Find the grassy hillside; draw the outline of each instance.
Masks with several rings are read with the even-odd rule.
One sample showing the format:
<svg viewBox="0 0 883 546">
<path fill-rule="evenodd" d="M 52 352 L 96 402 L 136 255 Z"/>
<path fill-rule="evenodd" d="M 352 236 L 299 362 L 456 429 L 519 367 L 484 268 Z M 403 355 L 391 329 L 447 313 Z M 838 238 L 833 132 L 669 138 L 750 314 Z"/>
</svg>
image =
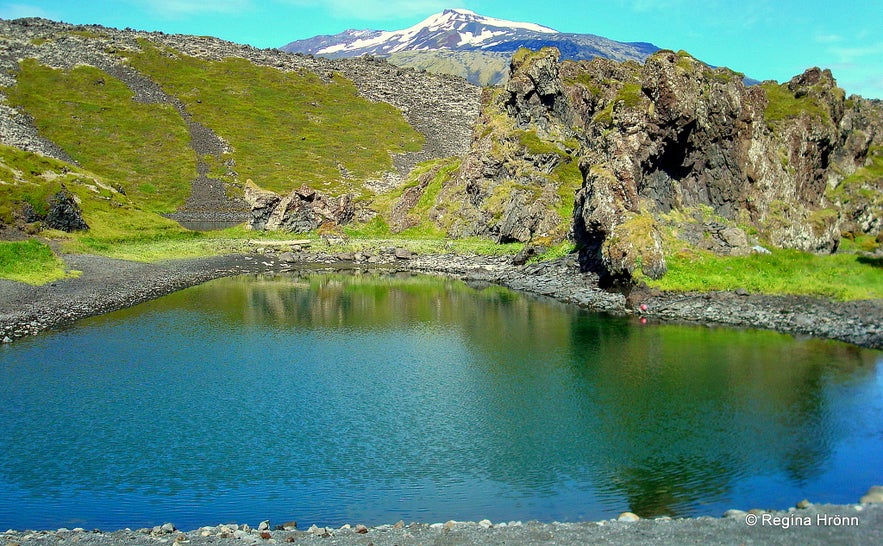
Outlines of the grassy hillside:
<svg viewBox="0 0 883 546">
<path fill-rule="evenodd" d="M 261 187 L 279 192 L 285 192 L 304 184 L 334 195 L 363 191 L 362 181 L 392 169 L 391 153 L 420 150 L 424 138 L 410 126 L 399 111 L 389 104 L 372 102 L 360 97 L 354 84 L 336 73 L 328 83 L 309 72 L 293 73 L 255 65 L 243 59 L 229 58 L 219 63 L 187 56 L 166 48 L 160 49 L 142 40 L 142 52 L 128 56 L 131 65 L 157 82 L 168 94 L 178 97 L 195 118 L 212 129 L 233 148 L 232 155 L 240 180 L 251 179 Z"/>
<path fill-rule="evenodd" d="M 189 146 L 189 133 L 183 120 L 170 104 L 143 104 L 132 101 L 133 93 L 125 84 L 95 67 L 79 66 L 67 72 L 43 66 L 31 58 L 21 63 L 16 86 L 4 90 L 11 104 L 20 107 L 31 115 L 40 133 L 60 146 L 84 168 L 110 181 L 147 210 L 158 212 L 171 212 L 184 203 L 190 189 L 190 181 L 196 176 L 196 158 Z"/>
<path fill-rule="evenodd" d="M 13 224 L 23 204 L 28 203 L 40 214 L 46 213 L 48 199 L 61 189 L 62 184 L 73 194 L 79 203 L 84 219 L 91 229 L 87 231 L 70 234 L 55 231 L 43 232 L 44 235 L 67 240 L 72 249 L 91 250 L 103 250 L 124 242 L 189 239 L 197 235 L 186 230 L 175 222 L 138 206 L 130 197 L 118 191 L 110 180 L 67 163 L 0 144 L 0 223 Z M 29 229 L 39 229 L 40 225 L 30 225 Z"/>
</svg>

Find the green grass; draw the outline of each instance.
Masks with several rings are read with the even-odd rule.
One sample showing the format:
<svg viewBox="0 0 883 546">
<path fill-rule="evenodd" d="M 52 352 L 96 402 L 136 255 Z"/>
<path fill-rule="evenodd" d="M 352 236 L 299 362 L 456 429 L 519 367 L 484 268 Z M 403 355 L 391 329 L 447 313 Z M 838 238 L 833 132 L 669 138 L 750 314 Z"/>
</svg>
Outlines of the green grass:
<svg viewBox="0 0 883 546">
<path fill-rule="evenodd" d="M 744 257 L 723 257 L 702 251 L 682 251 L 666 257 L 669 272 L 657 281 L 647 280 L 648 285 L 664 290 L 679 291 L 703 291 L 744 289 L 754 293 L 808 295 L 839 300 L 878 299 L 883 298 L 883 261 L 865 258 L 851 254 L 818 255 L 792 250 L 775 250 L 769 255 L 756 254 Z"/>
<path fill-rule="evenodd" d="M 64 278 L 70 275 L 65 269 L 65 263 L 55 255 L 47 244 L 36 240 L 26 240 L 28 241 L 0 242 L 0 278 L 38 285 Z"/>
<path fill-rule="evenodd" d="M 644 96 L 642 91 L 642 87 L 640 83 L 626 82 L 622 86 L 618 92 L 614 102 L 623 101 L 627 107 L 632 108 L 640 104 L 641 101 Z"/>
<path fill-rule="evenodd" d="M 779 121 L 794 118 L 804 113 L 812 117 L 818 118 L 823 121 L 830 122 L 830 116 L 818 100 L 808 96 L 797 98 L 788 88 L 787 84 L 777 84 L 773 82 L 767 82 L 761 85 L 767 94 L 768 104 L 764 112 L 764 118 L 768 125 L 772 125 Z"/>
<path fill-rule="evenodd" d="M 408 124 L 401 112 L 389 104 L 370 101 L 360 96 L 354 84 L 336 73 L 329 84 L 310 72 L 287 72 L 255 65 L 244 59 L 232 58 L 216 62 L 189 57 L 169 49 L 161 50 L 143 39 L 141 53 L 127 53 L 132 65 L 159 83 L 166 92 L 181 99 L 194 118 L 212 129 L 231 145 L 240 181 L 251 179 L 260 187 L 278 192 L 286 192 L 305 183 L 331 195 L 362 191 L 361 181 L 393 168 L 391 153 L 417 151 L 423 146 L 423 137 Z"/>
<path fill-rule="evenodd" d="M 94 67 L 80 66 L 66 72 L 41 65 L 31 58 L 21 63 L 16 86 L 5 89 L 11 104 L 21 107 L 33 117 L 40 133 L 60 146 L 86 170 L 113 181 L 124 188 L 128 197 L 145 209 L 160 212 L 171 212 L 183 204 L 190 191 L 190 182 L 196 175 L 196 157 L 189 146 L 189 133 L 183 120 L 170 104 L 143 104 L 132 101 L 133 94 L 125 84 Z"/>
<path fill-rule="evenodd" d="M 132 252 L 125 247 L 159 243 L 178 244 L 197 238 L 199 234 L 188 231 L 175 222 L 135 206 L 127 197 L 113 190 L 111 184 L 104 179 L 70 164 L 0 144 L 0 220 L 11 224 L 15 210 L 28 202 L 39 212 L 45 212 L 47 200 L 60 190 L 62 183 L 79 201 L 82 214 L 90 229 L 70 234 L 49 230 L 44 235 L 62 240 L 65 251 L 96 253 L 118 257 Z"/>
</svg>

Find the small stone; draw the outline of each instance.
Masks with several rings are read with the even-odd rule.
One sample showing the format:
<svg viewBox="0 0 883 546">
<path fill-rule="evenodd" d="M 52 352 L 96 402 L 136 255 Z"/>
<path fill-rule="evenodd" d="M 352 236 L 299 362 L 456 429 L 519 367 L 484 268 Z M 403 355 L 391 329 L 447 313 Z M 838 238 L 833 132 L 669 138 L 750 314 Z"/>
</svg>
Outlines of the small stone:
<svg viewBox="0 0 883 546">
<path fill-rule="evenodd" d="M 445 530 L 450 530 L 454 528 L 456 524 L 457 523 L 453 520 L 449 520 L 443 526 Z"/>
<path fill-rule="evenodd" d="M 12 339 L 8 336 L 5 336 L 2 341 L 4 343 L 12 343 Z"/>
<path fill-rule="evenodd" d="M 247 524 L 243 524 L 241 527 L 242 530 L 246 532 L 250 532 L 251 531 L 251 527 Z"/>
<path fill-rule="evenodd" d="M 862 504 L 873 503 L 883 503 L 883 486 L 872 486 L 865 495 L 861 497 L 860 501 Z"/>
<path fill-rule="evenodd" d="M 749 296 L 750 294 L 746 289 L 742 288 L 738 288 L 735 290 L 735 294 L 739 296 L 744 297 Z"/>
<path fill-rule="evenodd" d="M 177 543 L 181 543 L 190 542 L 186 540 L 188 539 L 187 538 L 184 534 L 180 534 L 175 538 L 175 542 Z"/>
<path fill-rule="evenodd" d="M 397 247 L 394 251 L 394 255 L 396 259 L 405 260 L 409 260 L 412 255 L 411 251 L 405 248 Z"/>
<path fill-rule="evenodd" d="M 796 508 L 800 509 L 804 509 L 809 508 L 812 504 L 807 500 L 809 499 L 803 499 L 796 504 Z"/>
<path fill-rule="evenodd" d="M 233 538 L 242 540 L 243 539 L 249 538 L 249 534 L 245 531 L 240 529 L 233 532 Z"/>
<path fill-rule="evenodd" d="M 365 525 L 361 524 L 357 524 L 355 528 L 355 532 L 359 534 L 366 534 L 368 533 L 368 529 Z"/>
<path fill-rule="evenodd" d="M 161 532 L 170 534 L 176 531 L 176 527 L 171 523 L 165 523 L 160 527 Z"/>
<path fill-rule="evenodd" d="M 486 519 L 479 521 L 479 526 L 480 526 L 485 529 L 489 529 L 493 527 L 493 525 L 491 521 L 487 519 Z"/>
<path fill-rule="evenodd" d="M 403 529 L 405 526 L 405 524 L 403 520 L 399 520 L 394 526 L 395 529 Z"/>
<path fill-rule="evenodd" d="M 286 536 L 285 542 L 290 543 L 292 543 L 296 541 L 295 537 L 293 536 L 288 536 L 287 538 Z"/>
<path fill-rule="evenodd" d="M 640 520 L 639 516 L 631 512 L 623 512 L 618 516 L 617 520 L 625 522 L 635 522 Z"/>
<path fill-rule="evenodd" d="M 282 524 L 282 529 L 288 531 L 292 531 L 297 529 L 297 522 L 295 521 L 290 521 Z"/>
<path fill-rule="evenodd" d="M 266 531 L 270 529 L 270 524 L 269 520 L 265 520 L 260 523 L 258 527 L 258 531 Z"/>
<path fill-rule="evenodd" d="M 736 519 L 744 517 L 746 513 L 744 511 L 736 509 L 731 509 L 724 512 L 724 517 L 727 518 Z"/>
<path fill-rule="evenodd" d="M 269 540 L 271 537 L 271 535 L 269 531 L 268 531 L 265 530 L 260 532 L 260 537 L 265 540 Z"/>
</svg>

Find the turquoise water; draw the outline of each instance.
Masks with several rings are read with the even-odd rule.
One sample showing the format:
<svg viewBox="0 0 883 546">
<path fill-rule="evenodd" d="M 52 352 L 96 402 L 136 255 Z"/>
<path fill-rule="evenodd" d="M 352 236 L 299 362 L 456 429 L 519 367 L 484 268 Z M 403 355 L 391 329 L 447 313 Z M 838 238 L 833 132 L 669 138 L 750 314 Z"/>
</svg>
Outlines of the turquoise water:
<svg viewBox="0 0 883 546">
<path fill-rule="evenodd" d="M 871 485 L 883 483 L 883 354 L 833 342 L 795 339 L 777 333 L 655 324 L 591 313 L 492 287 L 477 291 L 455 281 L 430 277 L 318 274 L 225 278 L 123 311 L 83 321 L 73 327 L 0 347 L 0 529 L 81 527 L 109 530 L 173 522 L 182 530 L 220 522 L 298 521 L 301 526 L 459 520 L 579 520 L 608 518 L 628 509 L 644 516 L 719 515 L 728 508 L 784 508 L 801 499 L 838 503 L 855 502 Z"/>
</svg>

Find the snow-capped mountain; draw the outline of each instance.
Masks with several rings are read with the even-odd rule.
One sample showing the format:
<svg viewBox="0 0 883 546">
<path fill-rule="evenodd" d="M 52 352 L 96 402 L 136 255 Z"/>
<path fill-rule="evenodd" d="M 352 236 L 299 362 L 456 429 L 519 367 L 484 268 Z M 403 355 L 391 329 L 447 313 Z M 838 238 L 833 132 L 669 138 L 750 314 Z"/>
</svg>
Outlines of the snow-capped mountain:
<svg viewBox="0 0 883 546">
<path fill-rule="evenodd" d="M 483 16 L 466 9 L 447 9 L 409 28 L 395 31 L 367 30 L 348 30 L 335 35 L 317 36 L 309 39 L 294 41 L 282 47 L 284 51 L 318 55 L 332 58 L 361 56 L 366 54 L 390 58 L 391 62 L 422 68 L 432 71 L 456 73 L 483 85 L 499 81 L 481 81 L 478 73 L 489 70 L 496 76 L 504 75 L 509 56 L 520 47 L 536 49 L 546 46 L 558 47 L 564 59 L 589 59 L 600 56 L 618 60 L 642 60 L 660 48 L 648 43 L 624 43 L 589 34 L 561 33 L 551 28 L 528 22 L 516 22 Z M 470 56 L 461 52 L 479 52 L 481 70 L 471 66 Z M 489 68 L 489 59 L 493 59 L 493 67 Z"/>
<path fill-rule="evenodd" d="M 360 30 L 349 30 L 333 36 L 322 36 L 306 40 L 295 41 L 281 48 L 286 51 L 308 53 L 325 56 L 357 56 L 365 54 L 384 56 L 403 51 L 435 50 L 440 49 L 484 49 L 497 46 L 508 41 L 533 38 L 537 35 L 558 34 L 554 29 L 535 24 L 515 22 L 482 16 L 466 9 L 449 9 L 434 15 L 407 29 L 394 31 Z"/>
</svg>

